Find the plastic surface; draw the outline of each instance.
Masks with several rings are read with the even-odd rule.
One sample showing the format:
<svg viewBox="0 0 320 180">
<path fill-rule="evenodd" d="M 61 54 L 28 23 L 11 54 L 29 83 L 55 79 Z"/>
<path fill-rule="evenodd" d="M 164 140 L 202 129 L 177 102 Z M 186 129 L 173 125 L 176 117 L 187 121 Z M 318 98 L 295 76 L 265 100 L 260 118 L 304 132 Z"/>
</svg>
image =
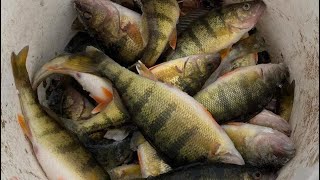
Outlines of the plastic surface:
<svg viewBox="0 0 320 180">
<path fill-rule="evenodd" d="M 1 179 L 8 179 L 16 177 L 21 180 L 46 179 L 45 176 L 32 153 L 32 150 L 17 122 L 17 113 L 21 112 L 11 70 L 10 57 L 12 51 L 17 53 L 26 45 L 30 46 L 27 67 L 31 75 L 45 62 L 61 52 L 74 33 L 70 29 L 75 13 L 71 0 L 34 0 L 30 1 L 16 0 L 1 0 L 1 21 L 2 25 L 1 32 L 1 150 Z M 290 122 L 293 130 L 291 137 L 296 145 L 296 155 L 281 171 L 278 179 L 319 179 L 319 94 L 319 9 L 319 0 L 303 1 L 299 0 L 281 1 L 264 0 L 267 5 L 267 10 L 259 23 L 257 27 L 267 41 L 269 51 L 273 62 L 285 62 L 289 67 L 291 76 L 296 82 L 294 105 Z"/>
</svg>

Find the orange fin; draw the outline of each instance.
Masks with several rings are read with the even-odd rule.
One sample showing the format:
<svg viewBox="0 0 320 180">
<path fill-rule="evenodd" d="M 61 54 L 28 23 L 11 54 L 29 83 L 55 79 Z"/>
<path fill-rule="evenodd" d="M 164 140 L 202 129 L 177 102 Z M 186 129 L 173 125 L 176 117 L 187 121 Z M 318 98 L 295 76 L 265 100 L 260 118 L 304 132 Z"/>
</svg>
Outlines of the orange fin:
<svg viewBox="0 0 320 180">
<path fill-rule="evenodd" d="M 30 139 L 32 138 L 31 132 L 28 125 L 26 123 L 23 116 L 24 115 L 18 114 L 18 122 L 23 131 L 26 136 Z"/>
<path fill-rule="evenodd" d="M 172 32 L 169 38 L 169 44 L 172 49 L 175 50 L 177 41 L 177 32 L 176 27 Z"/>
<path fill-rule="evenodd" d="M 157 77 L 139 60 L 136 64 L 136 68 L 139 74 L 140 75 L 149 79 L 156 81 L 158 81 Z"/>
<path fill-rule="evenodd" d="M 111 93 L 107 88 L 103 87 L 102 86 L 102 90 L 106 97 L 108 97 L 110 99 L 114 98 L 113 97 L 112 91 Z"/>
<path fill-rule="evenodd" d="M 228 48 L 221 50 L 219 53 L 221 57 L 221 61 L 222 60 L 229 54 L 231 48 Z"/>
<path fill-rule="evenodd" d="M 93 114 L 95 114 L 100 112 L 110 103 L 104 102 L 103 103 L 99 103 L 91 112 Z"/>
<path fill-rule="evenodd" d="M 136 43 L 140 43 L 143 44 L 143 40 L 142 35 L 138 27 L 137 26 L 137 25 L 130 23 L 129 23 L 124 27 L 121 29 L 126 32 L 131 39 Z"/>
</svg>

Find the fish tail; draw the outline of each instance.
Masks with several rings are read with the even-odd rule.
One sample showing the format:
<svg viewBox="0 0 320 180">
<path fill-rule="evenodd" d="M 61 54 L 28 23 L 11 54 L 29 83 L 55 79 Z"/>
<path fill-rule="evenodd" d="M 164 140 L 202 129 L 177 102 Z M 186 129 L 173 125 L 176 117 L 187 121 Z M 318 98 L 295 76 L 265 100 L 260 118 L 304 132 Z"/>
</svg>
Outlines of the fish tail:
<svg viewBox="0 0 320 180">
<path fill-rule="evenodd" d="M 17 56 L 13 51 L 11 57 L 11 62 L 13 74 L 15 81 L 15 82 L 17 89 L 21 89 L 22 86 L 27 83 L 31 83 L 30 82 L 28 74 L 26 67 L 26 59 L 28 54 L 29 46 L 25 46 L 19 53 Z"/>
</svg>

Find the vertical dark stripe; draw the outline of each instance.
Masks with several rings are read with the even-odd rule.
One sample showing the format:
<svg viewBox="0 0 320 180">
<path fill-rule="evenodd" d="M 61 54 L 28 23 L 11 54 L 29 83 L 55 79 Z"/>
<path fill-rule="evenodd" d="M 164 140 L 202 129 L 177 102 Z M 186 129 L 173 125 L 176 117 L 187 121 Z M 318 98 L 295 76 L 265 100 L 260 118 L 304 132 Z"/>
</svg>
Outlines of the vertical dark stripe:
<svg viewBox="0 0 320 180">
<path fill-rule="evenodd" d="M 207 32 L 208 35 L 210 35 L 210 37 L 216 38 L 215 32 L 214 30 L 210 25 L 206 18 L 201 18 L 197 21 L 199 21 L 199 25 L 200 24 L 204 27 Z"/>
<path fill-rule="evenodd" d="M 197 133 L 197 128 L 195 127 L 192 128 L 187 130 L 174 141 L 171 143 L 170 143 L 168 147 L 166 147 L 167 152 L 167 156 L 172 159 L 178 159 L 179 162 L 177 163 L 181 163 L 187 160 L 183 157 L 183 156 L 180 151 L 190 139 L 193 136 Z"/>
<path fill-rule="evenodd" d="M 141 111 L 145 104 L 147 104 L 149 100 L 149 98 L 152 94 L 153 93 L 155 88 L 155 84 L 154 84 L 150 86 L 145 90 L 145 91 L 143 95 L 139 97 L 138 98 L 137 96 L 138 100 L 137 102 L 132 102 L 131 104 L 131 108 L 128 110 L 132 111 L 130 112 L 136 114 L 138 115 L 141 114 Z M 143 122 L 141 123 L 145 123 L 147 122 Z M 136 115 L 135 117 L 137 117 Z"/>
<path fill-rule="evenodd" d="M 201 51 L 203 50 L 202 47 L 202 45 L 198 37 L 194 34 L 193 29 L 188 29 L 190 30 L 186 31 L 187 34 L 190 38 L 192 42 L 194 42 L 198 49 Z"/>
<path fill-rule="evenodd" d="M 174 23 L 172 18 L 166 14 L 167 12 L 161 13 L 163 12 L 152 12 L 154 13 L 147 14 L 147 19 L 148 17 L 150 21 L 157 21 L 159 24 L 159 22 L 163 23 L 161 22 L 166 21 L 170 23 L 171 24 L 173 24 Z"/>
<path fill-rule="evenodd" d="M 225 90 L 223 86 L 220 85 L 216 85 L 218 86 L 216 89 L 217 93 L 215 98 L 218 98 L 219 104 L 222 105 L 223 111 L 224 112 L 218 112 L 221 114 L 214 113 L 216 112 L 211 112 L 213 115 L 217 120 L 220 123 L 225 120 L 224 118 L 229 114 L 232 112 L 232 104 L 230 104 L 229 100 L 224 91 Z M 210 97 L 213 98 L 214 98 L 211 93 Z M 213 109 L 211 108 L 207 108 L 211 110 Z M 214 99 L 213 100 L 214 102 Z"/>
<path fill-rule="evenodd" d="M 175 103 L 172 103 L 166 106 L 157 116 L 150 125 L 147 126 L 147 130 L 149 134 L 153 136 L 165 125 L 168 120 L 170 120 L 172 113 L 176 110 L 176 106 L 177 107 Z"/>
</svg>

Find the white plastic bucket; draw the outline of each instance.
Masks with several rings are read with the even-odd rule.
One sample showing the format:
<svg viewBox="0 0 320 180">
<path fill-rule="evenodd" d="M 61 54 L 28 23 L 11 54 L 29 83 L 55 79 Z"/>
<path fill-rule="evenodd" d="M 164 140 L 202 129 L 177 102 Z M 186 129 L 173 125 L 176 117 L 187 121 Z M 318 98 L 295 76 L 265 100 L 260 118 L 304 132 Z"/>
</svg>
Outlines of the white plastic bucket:
<svg viewBox="0 0 320 180">
<path fill-rule="evenodd" d="M 20 180 L 47 179 L 45 176 L 32 153 L 32 151 L 17 122 L 17 113 L 21 112 L 11 70 L 10 57 L 12 51 L 18 52 L 26 45 L 30 46 L 27 67 L 31 75 L 45 62 L 61 52 L 74 33 L 70 29 L 75 13 L 71 0 L 34 0 L 30 1 L 20 0 L 1 0 L 1 89 L 1 179 L 8 179 L 16 177 Z M 282 169 L 278 179 L 319 179 L 319 61 L 319 0 L 313 0 L 306 1 L 298 0 L 284 1 L 264 0 L 267 5 L 267 10 L 260 21 L 257 27 L 267 41 L 272 60 L 276 62 L 283 61 L 288 65 L 292 79 L 296 82 L 295 94 L 293 111 L 290 122 L 293 132 L 291 136 L 296 146 L 296 156 Z"/>
</svg>

